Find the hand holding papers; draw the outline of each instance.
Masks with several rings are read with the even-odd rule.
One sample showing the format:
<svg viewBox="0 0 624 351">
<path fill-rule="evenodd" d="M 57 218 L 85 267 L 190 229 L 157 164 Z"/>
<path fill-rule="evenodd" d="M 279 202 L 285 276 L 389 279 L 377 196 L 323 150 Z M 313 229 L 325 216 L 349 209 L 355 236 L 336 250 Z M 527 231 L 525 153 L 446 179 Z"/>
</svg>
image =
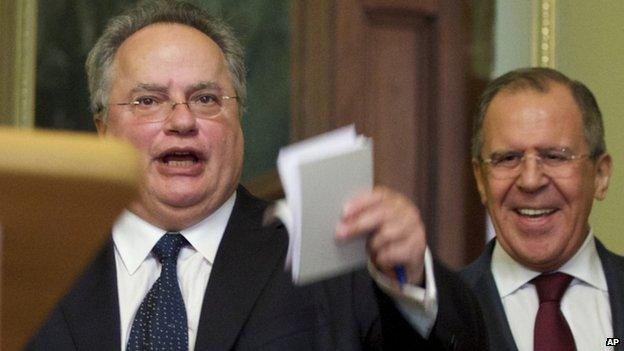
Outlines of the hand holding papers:
<svg viewBox="0 0 624 351">
<path fill-rule="evenodd" d="M 370 139 L 356 135 L 354 126 L 350 126 L 283 148 L 280 152 L 278 159 L 278 169 L 287 200 L 277 203 L 274 209 L 276 216 L 280 218 L 288 230 L 290 239 L 287 266 L 292 269 L 293 281 L 298 284 L 306 284 L 350 270 L 365 264 L 367 258 L 365 237 L 343 243 L 337 243 L 335 237 L 335 228 L 340 220 L 344 203 L 360 192 L 372 189 L 373 180 L 372 161 L 372 143 Z"/>
</svg>

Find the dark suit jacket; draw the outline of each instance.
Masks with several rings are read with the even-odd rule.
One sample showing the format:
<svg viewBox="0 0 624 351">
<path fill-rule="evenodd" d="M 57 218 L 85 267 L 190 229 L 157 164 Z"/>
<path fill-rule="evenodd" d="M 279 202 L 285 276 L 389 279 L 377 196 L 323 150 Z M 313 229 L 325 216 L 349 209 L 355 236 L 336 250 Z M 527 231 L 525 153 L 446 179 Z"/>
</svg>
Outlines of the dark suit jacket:
<svg viewBox="0 0 624 351">
<path fill-rule="evenodd" d="M 307 286 L 297 287 L 292 284 L 290 276 L 283 268 L 288 242 L 287 233 L 281 224 L 263 228 L 260 221 L 266 204 L 250 196 L 245 189 L 239 187 L 235 206 L 218 251 L 206 290 L 199 324 L 195 350 L 392 350 L 399 349 L 422 350 L 446 349 L 459 350 L 480 350 L 485 348 L 486 340 L 483 321 L 475 297 L 464 290 L 460 279 L 437 264 L 434 268 L 439 288 L 439 316 L 429 341 L 424 340 L 408 325 L 390 299 L 377 288 L 365 271 L 359 271 Z M 42 328 L 28 346 L 28 350 L 120 350 L 120 333 L 119 309 L 113 244 L 111 242 L 78 280 L 70 292 L 58 305 Z"/>
<path fill-rule="evenodd" d="M 517 347 L 513 338 L 494 278 L 490 268 L 495 240 L 491 240 L 485 248 L 480 257 L 462 271 L 461 276 L 470 287 L 478 299 L 486 318 L 487 333 L 489 338 L 489 349 L 495 350 L 517 351 Z M 624 289 L 624 258 L 609 251 L 596 238 L 596 248 L 601 261 L 608 285 L 614 337 L 624 338 L 624 297 L 622 293 Z"/>
</svg>

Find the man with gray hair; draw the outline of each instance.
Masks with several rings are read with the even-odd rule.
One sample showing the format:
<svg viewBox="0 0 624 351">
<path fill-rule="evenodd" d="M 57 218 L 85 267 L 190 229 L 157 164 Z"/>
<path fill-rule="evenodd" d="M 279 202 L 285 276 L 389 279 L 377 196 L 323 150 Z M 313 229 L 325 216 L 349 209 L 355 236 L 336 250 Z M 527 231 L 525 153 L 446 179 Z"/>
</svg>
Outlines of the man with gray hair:
<svg viewBox="0 0 624 351">
<path fill-rule="evenodd" d="M 242 49 L 228 27 L 199 8 L 180 1 L 147 1 L 111 20 L 87 59 L 92 108 L 99 135 L 118 137 L 132 143 L 139 152 L 144 178 L 138 197 L 118 219 L 112 229 L 112 241 L 74 285 L 27 348 L 35 350 L 355 350 L 436 349 L 483 350 L 485 338 L 477 302 L 456 277 L 433 262 L 426 247 L 424 227 L 416 208 L 403 196 L 381 186 L 348 202 L 335 233 L 338 241 L 367 235 L 370 269 L 353 272 L 307 286 L 295 287 L 283 267 L 289 239 L 283 225 L 262 226 L 261 221 L 266 204 L 250 195 L 239 183 L 243 157 L 243 137 L 239 119 L 246 103 L 245 74 Z M 405 268 L 406 282 L 399 285 L 393 269 L 397 265 Z"/>
<path fill-rule="evenodd" d="M 473 132 L 472 152 L 474 173 L 481 198 L 491 218 L 496 235 L 479 258 L 461 273 L 478 297 L 486 319 L 490 348 L 496 350 L 604 350 L 608 338 L 624 336 L 624 301 L 620 295 L 624 285 L 624 259 L 608 251 L 594 235 L 587 221 L 594 201 L 605 199 L 611 173 L 611 157 L 606 151 L 602 117 L 594 96 L 584 84 L 570 79 L 558 71 L 546 68 L 526 68 L 512 71 L 492 81 L 482 96 Z"/>
</svg>

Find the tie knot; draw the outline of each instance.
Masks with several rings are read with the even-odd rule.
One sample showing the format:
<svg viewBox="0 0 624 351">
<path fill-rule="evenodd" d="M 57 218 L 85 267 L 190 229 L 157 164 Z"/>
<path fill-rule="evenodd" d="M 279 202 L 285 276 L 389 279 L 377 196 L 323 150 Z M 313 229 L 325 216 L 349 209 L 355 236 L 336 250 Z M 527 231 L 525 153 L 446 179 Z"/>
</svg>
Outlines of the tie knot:
<svg viewBox="0 0 624 351">
<path fill-rule="evenodd" d="M 168 232 L 157 242 L 152 251 L 161 262 L 166 259 L 171 258 L 176 259 L 181 248 L 188 243 L 186 239 L 179 233 L 174 233 Z"/>
<path fill-rule="evenodd" d="M 573 277 L 567 274 L 559 272 L 549 274 L 542 274 L 532 280 L 532 282 L 536 287 L 540 304 L 544 302 L 554 302 L 559 303 L 562 297 L 569 285 Z"/>
</svg>

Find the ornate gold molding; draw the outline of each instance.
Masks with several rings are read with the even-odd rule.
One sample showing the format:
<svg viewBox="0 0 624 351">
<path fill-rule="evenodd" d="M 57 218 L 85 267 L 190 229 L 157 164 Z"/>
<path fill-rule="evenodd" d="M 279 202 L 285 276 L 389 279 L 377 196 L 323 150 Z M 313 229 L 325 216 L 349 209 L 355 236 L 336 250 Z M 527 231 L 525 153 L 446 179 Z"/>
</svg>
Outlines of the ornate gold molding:
<svg viewBox="0 0 624 351">
<path fill-rule="evenodd" d="M 0 123 L 8 125 L 30 128 L 34 127 L 35 106 L 37 27 L 37 0 L 26 0 L 18 1 L 0 0 L 0 10 L 1 14 L 0 31 L 4 33 L 0 37 L 0 46 L 4 51 L 1 58 L 1 72 L 2 78 L 0 82 Z"/>
<path fill-rule="evenodd" d="M 532 65 L 537 66 L 555 68 L 555 40 L 556 0 L 533 0 L 533 27 L 532 50 Z"/>
</svg>

